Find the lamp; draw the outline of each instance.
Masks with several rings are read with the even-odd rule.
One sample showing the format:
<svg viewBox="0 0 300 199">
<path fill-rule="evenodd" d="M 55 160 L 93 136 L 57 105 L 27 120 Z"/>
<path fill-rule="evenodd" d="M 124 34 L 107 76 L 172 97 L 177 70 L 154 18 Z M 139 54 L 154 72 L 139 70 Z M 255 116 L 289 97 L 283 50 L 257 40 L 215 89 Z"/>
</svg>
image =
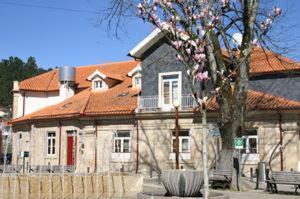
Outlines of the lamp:
<svg viewBox="0 0 300 199">
<path fill-rule="evenodd" d="M 173 105 L 175 108 L 179 108 L 180 104 L 178 100 L 177 100 L 175 101 L 174 101 Z"/>
</svg>

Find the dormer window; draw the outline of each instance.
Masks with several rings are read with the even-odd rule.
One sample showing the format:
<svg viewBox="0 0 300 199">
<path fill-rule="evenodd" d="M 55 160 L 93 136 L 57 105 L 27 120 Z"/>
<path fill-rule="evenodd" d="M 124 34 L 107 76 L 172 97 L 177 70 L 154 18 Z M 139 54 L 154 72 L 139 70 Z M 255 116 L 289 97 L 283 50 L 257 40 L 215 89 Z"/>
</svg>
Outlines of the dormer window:
<svg viewBox="0 0 300 199">
<path fill-rule="evenodd" d="M 127 74 L 129 75 L 127 76 L 132 77 L 132 85 L 133 87 L 137 86 L 141 87 L 142 85 L 142 79 L 141 70 L 141 66 L 138 66 L 136 67 Z"/>
<path fill-rule="evenodd" d="M 93 72 L 87 79 L 87 80 L 91 81 L 92 85 L 92 90 L 105 90 L 109 88 L 109 86 L 108 86 L 106 81 L 107 77 L 102 73 L 99 71 L 97 70 Z"/>
<path fill-rule="evenodd" d="M 98 89 L 102 88 L 103 84 L 102 80 L 99 81 L 99 80 L 95 81 L 94 82 L 94 89 Z"/>
<path fill-rule="evenodd" d="M 138 74 L 134 76 L 133 79 L 133 86 L 140 86 L 140 88 L 142 84 L 141 80 L 142 81 L 141 75 L 139 74 Z"/>
</svg>

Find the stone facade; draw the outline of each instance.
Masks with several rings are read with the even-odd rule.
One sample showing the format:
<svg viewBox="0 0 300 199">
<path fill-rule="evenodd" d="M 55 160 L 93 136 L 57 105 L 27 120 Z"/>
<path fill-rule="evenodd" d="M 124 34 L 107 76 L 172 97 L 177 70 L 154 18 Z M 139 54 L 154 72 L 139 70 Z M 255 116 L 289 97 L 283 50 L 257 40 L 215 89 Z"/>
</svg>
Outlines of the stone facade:
<svg viewBox="0 0 300 199">
<path fill-rule="evenodd" d="M 173 169 L 175 166 L 174 154 L 171 153 L 172 132 L 175 128 L 174 118 L 172 114 L 167 115 L 161 114 L 152 115 L 150 120 L 141 113 L 135 118 L 120 118 L 110 119 L 104 118 L 93 123 L 92 120 L 82 120 L 58 122 L 41 122 L 27 126 L 15 126 L 13 137 L 13 164 L 23 165 L 23 158 L 17 156 L 24 151 L 30 151 L 30 156 L 25 160 L 25 165 L 29 164 L 34 168 L 38 165 L 67 165 L 67 131 L 77 131 L 76 148 L 76 159 L 75 164 L 77 172 L 94 172 L 96 166 L 100 172 L 109 170 L 116 171 L 122 170 L 130 172 L 135 172 L 138 165 L 138 172 L 148 175 L 152 172 L 157 174 L 163 169 Z M 247 129 L 257 129 L 258 145 L 258 149 L 257 154 L 242 154 L 243 173 L 248 176 L 251 168 L 255 169 L 258 162 L 262 161 L 271 163 L 272 169 L 276 170 L 280 170 L 280 157 L 279 148 L 274 152 L 271 162 L 270 157 L 274 149 L 279 142 L 280 138 L 279 122 L 276 113 L 265 113 L 264 118 L 270 119 L 263 119 L 261 114 L 250 119 L 247 123 Z M 299 125 L 299 114 L 287 113 L 283 115 L 282 125 L 283 137 L 283 164 L 284 170 L 300 170 L 300 148 Z M 183 115 L 179 120 L 180 130 L 185 130 L 189 131 L 189 153 L 185 154 L 180 154 L 180 168 L 202 170 L 202 136 L 201 131 L 202 127 L 196 116 L 181 114 Z M 115 133 L 119 131 L 130 131 L 130 153 L 114 153 L 114 141 Z M 209 167 L 213 168 L 220 152 L 222 140 L 218 137 L 209 136 L 208 143 Z M 55 132 L 55 154 L 51 156 L 47 155 L 47 132 Z M 209 122 L 215 121 L 211 116 Z M 59 136 L 61 131 L 61 142 Z"/>
</svg>

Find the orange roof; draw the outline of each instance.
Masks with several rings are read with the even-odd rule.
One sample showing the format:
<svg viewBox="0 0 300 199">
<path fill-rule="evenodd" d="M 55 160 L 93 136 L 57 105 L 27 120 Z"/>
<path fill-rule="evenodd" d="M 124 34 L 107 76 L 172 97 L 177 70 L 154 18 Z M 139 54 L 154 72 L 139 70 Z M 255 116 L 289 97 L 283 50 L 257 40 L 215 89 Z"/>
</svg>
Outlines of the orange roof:
<svg viewBox="0 0 300 199">
<path fill-rule="evenodd" d="M 131 87 L 131 79 L 127 77 L 124 82 L 106 91 L 91 91 L 91 89 L 87 89 L 66 100 L 63 102 L 56 105 L 50 106 L 20 118 L 10 121 L 13 123 L 18 123 L 30 120 L 51 119 L 65 119 L 77 117 L 110 115 L 127 115 L 134 114 L 134 112 L 137 107 L 137 96 L 141 89 Z M 265 93 L 251 90 L 248 90 L 246 103 L 247 105 L 247 109 L 252 111 L 257 110 L 287 110 L 300 109 L 300 102 L 290 100 Z M 208 110 L 213 112 L 219 110 L 215 98 L 208 104 Z"/>
<path fill-rule="evenodd" d="M 300 70 L 300 63 L 283 56 L 275 53 L 269 50 L 265 50 L 265 51 L 260 47 L 254 47 L 252 51 L 251 58 L 251 62 L 250 73 L 253 75 L 257 74 L 276 73 L 288 71 L 291 71 Z"/>
<path fill-rule="evenodd" d="M 83 66 L 75 67 L 76 71 L 75 83 L 77 84 L 77 87 L 82 89 L 87 88 L 91 86 L 91 82 L 87 80 L 87 77 L 92 74 L 96 70 L 98 70 L 109 78 L 114 79 L 119 81 L 123 81 L 128 72 L 129 71 L 136 67 L 139 62 L 132 60 L 130 61 L 119 62 L 100 64 L 87 66 Z M 25 80 L 20 82 L 19 86 L 20 90 L 41 91 L 55 91 L 59 90 L 59 72 L 58 68 L 53 70 L 34 77 Z"/>
<path fill-rule="evenodd" d="M 291 100 L 266 93 L 252 90 L 248 89 L 247 94 L 246 102 L 247 108 L 247 110 L 253 111 L 256 110 L 285 110 L 300 109 L 300 102 Z M 215 111 L 218 110 L 218 105 L 215 98 L 213 99 L 212 99 L 208 105 L 208 109 L 211 111 Z"/>
<path fill-rule="evenodd" d="M 133 114 L 137 106 L 137 96 L 141 89 L 131 87 L 131 78 L 126 77 L 125 81 L 108 90 L 104 91 L 93 91 L 89 88 L 62 102 L 56 105 L 50 106 L 20 118 L 13 120 L 12 123 L 16 123 L 29 120 L 46 119 L 65 119 L 73 117 L 86 116 L 114 115 L 123 114 Z"/>
</svg>

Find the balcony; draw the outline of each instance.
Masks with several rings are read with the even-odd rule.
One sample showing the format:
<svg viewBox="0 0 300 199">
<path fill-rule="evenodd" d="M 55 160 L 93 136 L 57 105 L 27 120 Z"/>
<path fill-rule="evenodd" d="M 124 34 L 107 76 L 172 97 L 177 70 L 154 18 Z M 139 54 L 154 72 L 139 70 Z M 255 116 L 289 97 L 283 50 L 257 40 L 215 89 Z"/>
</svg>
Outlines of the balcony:
<svg viewBox="0 0 300 199">
<path fill-rule="evenodd" d="M 173 103 L 164 103 L 163 101 L 163 97 L 161 96 L 139 96 L 138 101 L 138 110 L 141 111 L 170 111 L 174 108 Z M 179 107 L 180 110 L 186 110 L 191 109 L 196 107 L 196 103 L 194 99 L 191 95 L 184 95 L 180 97 L 179 102 L 180 106 Z M 172 101 L 176 101 L 174 100 L 169 100 Z"/>
</svg>

